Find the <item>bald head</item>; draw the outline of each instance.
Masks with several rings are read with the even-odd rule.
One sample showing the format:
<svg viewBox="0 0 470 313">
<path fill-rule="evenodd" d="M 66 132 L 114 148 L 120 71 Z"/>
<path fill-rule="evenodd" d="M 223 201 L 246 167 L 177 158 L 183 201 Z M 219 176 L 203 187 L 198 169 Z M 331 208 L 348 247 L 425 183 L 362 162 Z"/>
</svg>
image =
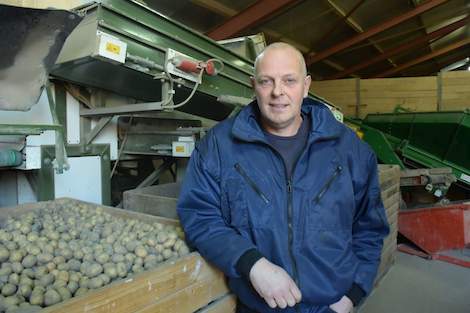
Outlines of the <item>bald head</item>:
<svg viewBox="0 0 470 313">
<path fill-rule="evenodd" d="M 255 76 L 259 75 L 259 65 L 263 58 L 272 51 L 285 51 L 287 56 L 295 58 L 298 61 L 299 67 L 305 78 L 307 75 L 307 70 L 305 61 L 303 56 L 301 52 L 296 48 L 289 44 L 282 42 L 277 42 L 269 45 L 264 49 L 262 53 L 258 55 L 254 63 L 254 68 Z"/>
</svg>

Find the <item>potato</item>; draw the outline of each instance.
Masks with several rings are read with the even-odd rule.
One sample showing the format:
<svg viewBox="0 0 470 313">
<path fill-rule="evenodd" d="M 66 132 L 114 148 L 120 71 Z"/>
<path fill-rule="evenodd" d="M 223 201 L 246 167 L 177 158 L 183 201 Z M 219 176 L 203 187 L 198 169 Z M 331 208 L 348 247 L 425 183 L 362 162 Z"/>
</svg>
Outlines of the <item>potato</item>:
<svg viewBox="0 0 470 313">
<path fill-rule="evenodd" d="M 95 255 L 95 259 L 98 263 L 103 264 L 107 263 L 109 261 L 110 257 L 107 253 L 97 253 L 99 254 Z"/>
<path fill-rule="evenodd" d="M 9 276 L 13 271 L 12 267 L 10 263 L 4 263 L 3 265 L 2 263 L 2 268 L 0 268 L 0 276 Z"/>
<path fill-rule="evenodd" d="M 67 286 L 67 282 L 63 280 L 59 279 L 56 279 L 56 280 L 52 286 L 57 290 L 58 288 L 65 287 Z"/>
<path fill-rule="evenodd" d="M 75 259 L 72 259 L 67 262 L 69 270 L 72 271 L 80 271 L 80 268 L 82 263 L 79 261 Z"/>
<path fill-rule="evenodd" d="M 8 281 L 10 284 L 17 285 L 19 284 L 20 277 L 19 276 L 17 273 L 13 273 L 9 276 L 9 280 Z"/>
<path fill-rule="evenodd" d="M 4 301 L 4 305 L 7 307 L 17 306 L 20 302 L 20 299 L 16 295 L 14 296 L 5 297 L 3 303 Z"/>
<path fill-rule="evenodd" d="M 137 246 L 137 242 L 132 240 L 128 242 L 125 245 L 126 248 L 128 252 L 134 252 L 134 250 L 135 250 Z"/>
<path fill-rule="evenodd" d="M 102 273 L 103 269 L 103 268 L 100 264 L 96 263 L 91 263 L 87 268 L 86 266 L 85 272 L 84 274 L 90 278 L 96 277 L 97 276 Z"/>
<path fill-rule="evenodd" d="M 18 288 L 18 293 L 23 296 L 23 297 L 28 298 L 31 296 L 32 290 L 32 286 L 27 284 L 20 284 Z"/>
<path fill-rule="evenodd" d="M 51 284 L 55 281 L 55 277 L 52 273 L 44 275 L 40 278 L 39 283 L 40 285 L 46 287 Z"/>
<path fill-rule="evenodd" d="M 32 286 L 33 284 L 33 280 L 29 277 L 23 274 L 20 277 L 19 284 L 22 285 L 28 285 Z"/>
<path fill-rule="evenodd" d="M 62 301 L 64 301 L 71 298 L 72 296 L 72 295 L 69 289 L 65 286 L 64 287 L 60 287 L 56 289 L 59 294 L 61 297 Z"/>
<path fill-rule="evenodd" d="M 84 256 L 84 255 L 83 251 L 79 250 L 75 250 L 73 256 L 74 259 L 77 260 L 81 260 Z"/>
<path fill-rule="evenodd" d="M 126 261 L 125 260 L 125 258 L 123 254 L 114 254 L 112 257 L 112 262 L 117 263 Z"/>
<path fill-rule="evenodd" d="M 70 276 L 68 272 L 66 271 L 59 271 L 59 272 L 56 278 L 59 280 L 64 280 L 62 281 L 68 282 L 69 280 L 69 276 Z"/>
<path fill-rule="evenodd" d="M 183 256 L 189 253 L 190 251 L 186 244 L 182 245 L 178 250 L 178 252 L 177 250 L 179 256 Z"/>
<path fill-rule="evenodd" d="M 116 264 L 116 269 L 118 276 L 122 278 L 125 277 L 126 277 L 128 270 L 126 263 L 120 262 Z"/>
<path fill-rule="evenodd" d="M 173 247 L 176 241 L 176 238 L 169 238 L 168 240 L 163 243 L 164 248 L 167 248 L 168 249 Z"/>
<path fill-rule="evenodd" d="M 88 277 L 84 276 L 82 277 L 81 277 L 78 283 L 80 288 L 85 287 L 87 288 L 88 284 L 88 282 L 90 279 Z"/>
<path fill-rule="evenodd" d="M 111 280 L 117 277 L 118 275 L 117 269 L 115 265 L 113 264 L 106 266 L 105 264 L 104 269 L 104 274 L 106 274 Z"/>
<path fill-rule="evenodd" d="M 55 304 L 61 301 L 62 299 L 59 293 L 54 289 L 48 289 L 44 295 L 44 305 L 46 306 L 50 306 Z"/>
<path fill-rule="evenodd" d="M 70 272 L 69 275 L 69 281 L 71 281 L 78 282 L 80 279 L 80 274 L 75 272 Z"/>
<path fill-rule="evenodd" d="M 131 270 L 132 270 L 133 273 L 139 273 L 144 271 L 144 270 L 143 266 L 139 264 L 134 264 L 136 265 L 133 265 Z"/>
<path fill-rule="evenodd" d="M 6 283 L 2 288 L 1 292 L 3 296 L 10 296 L 14 294 L 17 290 L 17 286 L 13 284 L 9 283 Z"/>
<path fill-rule="evenodd" d="M 21 251 L 20 250 L 10 251 L 10 259 L 9 257 L 10 262 L 21 262 L 23 258 L 23 255 Z"/>
<path fill-rule="evenodd" d="M 87 293 L 88 292 L 88 288 L 82 287 L 81 287 L 77 289 L 74 295 L 75 296 L 80 296 Z"/>
<path fill-rule="evenodd" d="M 21 273 L 24 269 L 23 265 L 22 264 L 18 262 L 15 262 L 11 264 L 12 271 L 16 273 Z"/>
<path fill-rule="evenodd" d="M 75 293 L 79 287 L 78 283 L 75 281 L 70 281 L 67 285 L 67 289 L 69 290 L 71 294 L 75 294 Z"/>
<path fill-rule="evenodd" d="M 91 289 L 96 289 L 102 287 L 104 283 L 101 277 L 94 277 L 88 281 L 88 288 Z"/>
<path fill-rule="evenodd" d="M 0 244 L 0 262 L 4 262 L 10 258 L 10 252 L 4 245 Z"/>
<path fill-rule="evenodd" d="M 141 245 L 135 248 L 134 252 L 137 256 L 141 258 L 145 258 L 148 254 L 148 253 L 145 247 Z"/>
<path fill-rule="evenodd" d="M 28 255 L 24 257 L 21 263 L 25 268 L 29 268 L 33 267 L 36 263 L 37 261 L 37 257 L 33 255 Z"/>
<path fill-rule="evenodd" d="M 37 256 L 37 262 L 40 264 L 46 264 L 52 261 L 54 257 L 51 253 L 42 253 Z"/>
<path fill-rule="evenodd" d="M 165 260 L 170 258 L 170 256 L 171 258 L 173 254 L 171 250 L 169 249 L 164 249 L 162 253 L 162 255 Z"/>
<path fill-rule="evenodd" d="M 41 249 L 37 246 L 32 245 L 28 245 L 26 248 L 26 252 L 30 255 L 34 256 L 38 256 L 41 252 Z"/>
<path fill-rule="evenodd" d="M 55 256 L 52 261 L 53 262 L 57 265 L 61 264 L 66 262 L 65 258 L 62 256 Z"/>
<path fill-rule="evenodd" d="M 34 278 L 35 278 L 35 273 L 33 269 L 31 269 L 27 268 L 22 271 L 22 275 L 24 275 L 31 279 Z"/>
</svg>

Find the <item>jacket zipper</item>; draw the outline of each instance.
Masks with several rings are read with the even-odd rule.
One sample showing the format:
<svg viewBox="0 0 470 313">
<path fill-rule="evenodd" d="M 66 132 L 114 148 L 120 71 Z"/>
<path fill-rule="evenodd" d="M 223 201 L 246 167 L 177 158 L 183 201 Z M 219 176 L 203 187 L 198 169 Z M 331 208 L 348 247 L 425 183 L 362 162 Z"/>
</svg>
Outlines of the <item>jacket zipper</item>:
<svg viewBox="0 0 470 313">
<path fill-rule="evenodd" d="M 327 181 L 322 187 L 317 195 L 315 196 L 314 201 L 315 204 L 318 204 L 321 199 L 328 190 L 333 182 L 341 172 L 342 170 L 342 166 L 340 165 L 338 165 L 335 170 L 334 172 Z"/>
<path fill-rule="evenodd" d="M 293 201 L 293 192 L 292 181 L 289 177 L 287 182 L 288 204 L 288 208 L 287 212 L 288 222 L 288 236 L 289 254 L 292 264 L 294 277 L 293 278 L 295 283 L 300 290 L 299 278 L 297 266 L 293 253 L 293 229 L 292 224 L 293 216 L 292 218 L 293 213 L 293 209 L 292 205 Z M 296 312 L 299 313 L 301 308 L 296 303 L 295 308 Z"/>
<path fill-rule="evenodd" d="M 261 198 L 267 205 L 269 202 L 268 198 L 266 196 L 256 184 L 246 173 L 239 163 L 236 163 L 234 166 L 236 170 L 245 180 L 250 186 Z"/>
</svg>

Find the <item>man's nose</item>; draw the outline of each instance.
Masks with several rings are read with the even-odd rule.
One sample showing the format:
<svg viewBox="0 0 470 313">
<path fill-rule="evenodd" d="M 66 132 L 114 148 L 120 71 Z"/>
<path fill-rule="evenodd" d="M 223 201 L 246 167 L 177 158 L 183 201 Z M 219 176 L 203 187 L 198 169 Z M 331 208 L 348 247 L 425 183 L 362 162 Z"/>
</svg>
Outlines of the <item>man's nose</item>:
<svg viewBox="0 0 470 313">
<path fill-rule="evenodd" d="M 274 84 L 273 88 L 272 93 L 274 97 L 278 97 L 284 94 L 283 86 L 282 86 L 281 82 L 277 81 L 279 82 L 274 82 Z"/>
</svg>

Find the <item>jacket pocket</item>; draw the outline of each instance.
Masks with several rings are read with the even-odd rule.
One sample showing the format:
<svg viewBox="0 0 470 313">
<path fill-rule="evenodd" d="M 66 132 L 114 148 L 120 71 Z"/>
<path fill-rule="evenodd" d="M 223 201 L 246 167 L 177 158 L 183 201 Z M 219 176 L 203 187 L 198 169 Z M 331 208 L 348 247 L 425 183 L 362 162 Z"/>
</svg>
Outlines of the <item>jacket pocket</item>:
<svg viewBox="0 0 470 313">
<path fill-rule="evenodd" d="M 325 229 L 323 230 L 340 229 L 344 229 L 347 225 L 346 221 L 349 215 L 347 206 L 342 205 L 347 202 L 347 198 L 349 194 L 346 189 L 344 179 L 340 179 L 344 168 L 340 165 L 336 165 L 324 181 L 320 188 L 311 199 L 307 214 L 307 221 L 306 221 L 308 229 L 318 230 Z"/>
<path fill-rule="evenodd" d="M 233 184 L 228 188 L 229 196 L 231 196 L 230 207 L 232 221 L 238 220 L 251 227 L 260 228 L 269 226 L 273 216 L 272 206 L 268 190 L 269 182 L 259 173 L 255 170 L 249 172 L 238 163 L 237 162 L 234 166 L 237 183 Z M 243 220 L 239 220 L 242 214 L 244 215 Z"/>
<path fill-rule="evenodd" d="M 330 188 L 332 184 L 340 174 L 342 171 L 342 166 L 338 164 L 334 172 L 327 180 L 315 197 L 313 199 L 314 205 L 317 205 L 320 201 L 321 199 L 326 193 Z"/>
<path fill-rule="evenodd" d="M 239 163 L 236 163 L 234 166 L 237 172 L 243 177 L 246 182 L 253 190 L 263 201 L 265 204 L 269 204 L 269 201 L 267 197 L 266 196 L 257 185 L 246 173 Z"/>
</svg>

